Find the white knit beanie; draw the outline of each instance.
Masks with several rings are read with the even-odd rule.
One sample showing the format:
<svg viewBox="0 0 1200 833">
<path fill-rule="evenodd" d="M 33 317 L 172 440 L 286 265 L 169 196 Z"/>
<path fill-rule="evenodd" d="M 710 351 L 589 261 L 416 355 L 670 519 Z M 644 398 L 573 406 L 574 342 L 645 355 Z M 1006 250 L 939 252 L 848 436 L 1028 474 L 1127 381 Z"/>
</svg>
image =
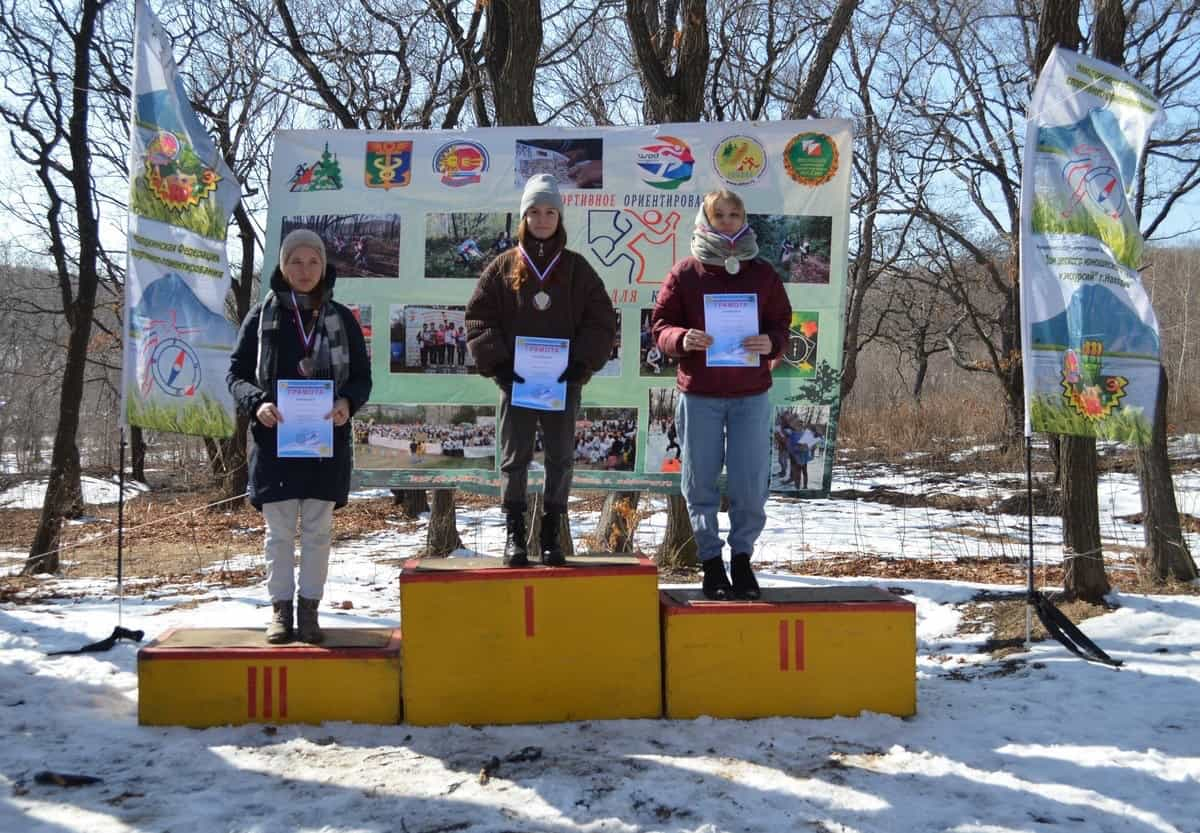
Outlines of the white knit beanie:
<svg viewBox="0 0 1200 833">
<path fill-rule="evenodd" d="M 520 205 L 520 216 L 523 218 L 527 210 L 535 204 L 547 205 L 557 210 L 560 216 L 563 212 L 563 202 L 558 185 L 558 180 L 551 174 L 538 174 L 529 178 L 525 186 Z"/>
<path fill-rule="evenodd" d="M 323 239 L 313 231 L 301 228 L 294 230 L 287 235 L 282 242 L 280 250 L 279 264 L 281 268 L 291 253 L 299 247 L 307 247 L 317 251 L 321 259 L 323 273 L 327 264 L 326 252 Z"/>
</svg>

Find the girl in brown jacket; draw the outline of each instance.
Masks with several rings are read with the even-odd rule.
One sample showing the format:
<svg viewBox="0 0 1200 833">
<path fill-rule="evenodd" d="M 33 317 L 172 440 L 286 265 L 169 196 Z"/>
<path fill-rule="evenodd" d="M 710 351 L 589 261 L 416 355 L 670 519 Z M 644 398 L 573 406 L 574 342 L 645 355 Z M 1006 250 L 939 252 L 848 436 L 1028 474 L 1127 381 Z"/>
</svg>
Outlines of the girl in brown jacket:
<svg viewBox="0 0 1200 833">
<path fill-rule="evenodd" d="M 467 344 L 480 374 L 494 379 L 502 391 L 499 419 L 501 485 L 506 521 L 505 566 L 524 566 L 529 563 L 525 522 L 527 471 L 533 456 L 536 428 L 541 426 L 545 455 L 545 516 L 541 527 L 540 562 L 558 567 L 566 562 L 559 539 L 560 518 L 565 514 L 573 470 L 575 422 L 584 383 L 608 361 L 616 335 L 616 313 L 601 279 L 581 255 L 565 248 L 566 234 L 561 219 L 563 204 L 556 179 L 546 173 L 529 178 L 522 197 L 516 247 L 495 258 L 484 271 L 466 308 Z M 512 383 L 526 381 L 514 372 L 516 336 L 569 339 L 569 363 L 557 381 L 568 383 L 564 411 L 532 410 L 512 405 Z"/>
</svg>

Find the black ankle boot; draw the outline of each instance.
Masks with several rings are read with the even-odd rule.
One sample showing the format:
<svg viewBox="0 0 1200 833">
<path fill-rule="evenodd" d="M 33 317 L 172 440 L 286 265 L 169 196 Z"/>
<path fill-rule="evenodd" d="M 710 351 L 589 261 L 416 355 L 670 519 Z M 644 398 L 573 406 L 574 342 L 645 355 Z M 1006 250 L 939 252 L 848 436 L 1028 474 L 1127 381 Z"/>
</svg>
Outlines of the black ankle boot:
<svg viewBox="0 0 1200 833">
<path fill-rule="evenodd" d="M 704 573 L 703 578 L 702 590 L 705 597 L 711 600 L 723 601 L 731 598 L 732 588 L 721 557 L 717 556 L 703 561 L 702 565 Z"/>
<path fill-rule="evenodd" d="M 746 553 L 732 555 L 731 561 L 732 591 L 734 597 L 747 600 L 758 600 L 761 596 L 761 592 L 755 576 L 750 565 L 750 554 Z"/>
<path fill-rule="evenodd" d="M 524 515 L 524 507 L 513 505 L 506 505 L 506 538 L 503 556 L 503 565 L 510 567 L 523 567 L 529 565 L 527 542 L 528 538 Z"/>
<path fill-rule="evenodd" d="M 540 533 L 540 560 L 543 565 L 556 567 L 565 565 L 566 559 L 560 541 L 560 530 L 561 518 L 565 514 L 560 508 L 547 506 L 542 521 Z"/>
</svg>

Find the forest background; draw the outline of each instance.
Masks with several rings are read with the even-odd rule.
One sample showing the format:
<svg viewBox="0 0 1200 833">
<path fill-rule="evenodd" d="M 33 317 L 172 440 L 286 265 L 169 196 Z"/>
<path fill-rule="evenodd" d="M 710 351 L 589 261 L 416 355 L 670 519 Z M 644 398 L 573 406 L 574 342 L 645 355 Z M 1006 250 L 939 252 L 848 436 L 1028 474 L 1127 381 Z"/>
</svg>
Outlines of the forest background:
<svg viewBox="0 0 1200 833">
<path fill-rule="evenodd" d="M 469 129 L 474 126 L 549 124 L 575 126 L 847 116 L 854 121 L 855 153 L 840 443 L 885 459 L 923 452 L 929 466 L 948 465 L 947 439 L 996 444 L 1000 468 L 1019 462 L 1023 422 L 1017 296 L 1018 199 L 1025 110 L 1039 65 L 1056 42 L 1123 66 L 1161 99 L 1166 119 L 1152 136 L 1133 201 L 1148 243 L 1142 273 L 1161 322 L 1166 433 L 1196 431 L 1200 423 L 1200 370 L 1195 359 L 1200 300 L 1194 280 L 1200 260 L 1200 6 L 1168 1 L 821 0 L 807 4 L 714 0 L 480 0 L 473 2 L 386 0 L 217 0 L 193 6 L 158 9 L 195 107 L 242 185 L 243 199 L 232 222 L 230 319 L 241 320 L 258 293 L 272 136 L 279 128 Z M 0 116 L 8 126 L 0 199 L 6 229 L 0 248 L 0 455 L 3 480 L 48 477 L 47 496 L 29 550 L 28 572 L 55 571 L 64 521 L 84 513 L 80 473 L 113 474 L 119 459 L 118 418 L 133 8 L 111 0 L 0 0 Z M 230 498 L 245 490 L 244 444 L 132 431 L 133 477 L 171 481 Z M 1092 538 L 1098 458 L 1094 441 L 1054 439 L 1036 463 L 1044 472 L 1038 487 L 1064 517 L 1064 548 L 1079 553 L 1099 551 L 1099 532 Z M 1156 508 L 1152 501 L 1172 491 L 1163 460 L 1140 454 L 1134 462 L 1143 477 L 1148 554 L 1164 576 L 1195 577 L 1174 505 Z M 453 492 L 434 493 L 433 550 L 454 544 Z M 619 546 L 632 538 L 619 524 L 638 496 L 615 495 L 597 540 Z M 1108 587 L 1100 574 L 1067 575 L 1067 589 L 1094 598 Z M 663 549 L 667 560 L 686 560 L 688 532 L 670 525 Z M 399 496 L 411 511 L 424 502 L 424 494 Z"/>
</svg>

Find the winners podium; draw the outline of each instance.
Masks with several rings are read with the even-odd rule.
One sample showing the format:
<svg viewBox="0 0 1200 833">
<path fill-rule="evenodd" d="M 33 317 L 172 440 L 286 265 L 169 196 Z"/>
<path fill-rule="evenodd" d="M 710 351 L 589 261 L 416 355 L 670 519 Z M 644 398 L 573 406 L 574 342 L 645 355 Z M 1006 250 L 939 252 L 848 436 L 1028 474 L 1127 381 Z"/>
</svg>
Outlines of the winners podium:
<svg viewBox="0 0 1200 833">
<path fill-rule="evenodd" d="M 659 717 L 662 711 L 657 574 L 655 565 L 644 557 L 605 554 L 570 558 L 566 567 L 505 568 L 495 559 L 417 559 L 405 563 L 400 576 L 403 645 L 405 721 L 418 725 L 554 722 L 574 720 Z"/>
<path fill-rule="evenodd" d="M 876 587 L 833 586 L 817 588 L 764 588 L 761 600 L 753 602 L 710 602 L 697 589 L 666 590 L 661 593 L 665 673 L 665 709 L 668 718 L 692 718 L 702 715 L 727 718 L 853 716 L 864 710 L 903 716 L 916 713 L 916 668 L 915 605 Z"/>
<path fill-rule="evenodd" d="M 390 628 L 328 628 L 322 645 L 267 645 L 262 628 L 174 630 L 138 652 L 140 724 L 204 726 L 251 723 L 318 723 L 326 721 L 419 725 L 528 723 L 627 718 L 690 718 L 825 717 L 871 711 L 906 717 L 916 712 L 915 605 L 877 587 L 765 588 L 761 601 L 710 602 L 696 589 L 658 590 L 656 566 L 643 556 L 603 554 L 571 558 L 566 567 L 505 568 L 494 558 L 411 559 L 402 566 L 399 583 L 403 632 Z"/>
<path fill-rule="evenodd" d="M 251 723 L 318 723 L 326 721 L 346 721 L 375 724 L 396 724 L 400 718 L 400 631 L 389 628 L 325 629 L 326 639 L 321 645 L 267 645 L 262 628 L 250 629 L 183 629 L 170 631 L 138 652 L 139 698 L 139 723 L 146 725 L 177 725 L 197 727 Z"/>
</svg>

